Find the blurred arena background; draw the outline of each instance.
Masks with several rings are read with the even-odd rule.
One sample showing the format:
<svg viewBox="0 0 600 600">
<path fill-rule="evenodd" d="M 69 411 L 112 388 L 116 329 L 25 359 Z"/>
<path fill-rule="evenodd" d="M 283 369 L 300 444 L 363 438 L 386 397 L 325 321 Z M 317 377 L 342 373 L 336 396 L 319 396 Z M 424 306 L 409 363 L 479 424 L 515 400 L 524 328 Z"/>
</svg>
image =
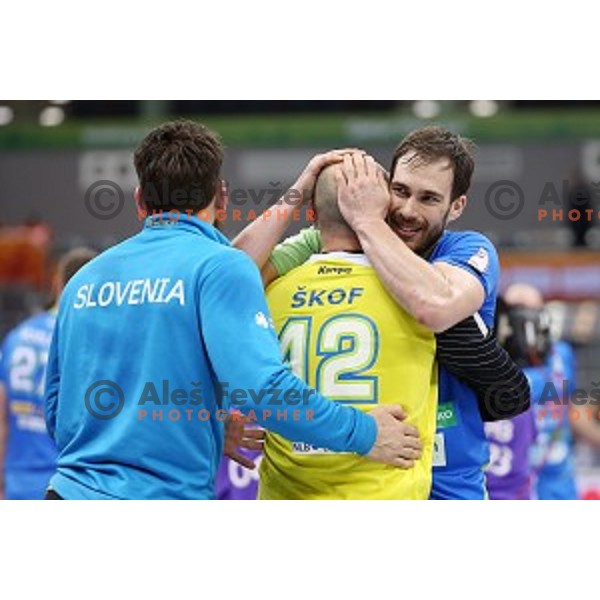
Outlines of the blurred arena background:
<svg viewBox="0 0 600 600">
<path fill-rule="evenodd" d="M 478 230 L 490 236 L 500 251 L 503 269 L 503 285 L 520 280 L 538 286 L 550 303 L 556 336 L 571 342 L 577 350 L 579 387 L 589 390 L 600 388 L 600 137 L 600 102 L 414 101 L 0 101 L 0 335 L 4 333 L 26 315 L 41 309 L 49 301 L 49 286 L 55 257 L 65 250 L 84 243 L 103 250 L 140 228 L 132 197 L 136 179 L 131 158 L 132 150 L 153 125 L 179 116 L 198 120 L 220 133 L 227 147 L 224 175 L 231 189 L 246 191 L 245 200 L 232 207 L 241 210 L 240 221 L 228 220 L 222 228 L 231 237 L 247 224 L 248 212 L 264 210 L 294 179 L 312 155 L 330 147 L 361 146 L 387 167 L 394 145 L 409 131 L 428 123 L 442 124 L 474 140 L 478 146 L 474 184 L 469 197 L 471 203 L 456 228 Z M 577 448 L 578 475 L 583 497 L 600 499 L 600 451 L 579 442 Z M 104 213 L 90 210 L 90 191 L 100 182 L 112 182 L 103 198 Z M 306 222 L 298 220 L 291 231 L 299 230 Z"/>
</svg>

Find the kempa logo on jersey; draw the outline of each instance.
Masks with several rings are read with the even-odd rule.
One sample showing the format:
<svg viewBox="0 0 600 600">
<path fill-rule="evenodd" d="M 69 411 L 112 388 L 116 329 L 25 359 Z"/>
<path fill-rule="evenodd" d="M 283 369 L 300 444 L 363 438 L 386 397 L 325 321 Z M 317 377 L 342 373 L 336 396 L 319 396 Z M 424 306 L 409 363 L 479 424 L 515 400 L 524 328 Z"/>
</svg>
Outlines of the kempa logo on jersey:
<svg viewBox="0 0 600 600">
<path fill-rule="evenodd" d="M 353 267 L 335 267 L 326 265 L 322 265 L 318 267 L 317 275 L 328 275 L 332 274 L 339 275 L 350 275 L 353 271 Z"/>
<path fill-rule="evenodd" d="M 213 415 L 207 408 L 199 408 L 204 401 L 201 383 L 192 381 L 189 389 L 178 388 L 172 389 L 168 379 L 160 382 L 146 382 L 134 401 L 138 407 L 137 420 L 168 420 L 172 421 L 185 420 L 209 420 Z M 281 409 L 262 409 L 262 419 L 289 420 L 312 419 L 313 410 L 288 410 L 288 406 L 306 405 L 315 391 L 310 388 L 301 393 L 297 390 L 272 388 L 267 390 L 231 388 L 228 382 L 218 382 L 214 389 L 214 403 L 218 406 L 227 406 L 233 408 L 253 406 L 285 407 Z M 125 406 L 125 397 L 122 387 L 112 380 L 99 380 L 91 384 L 85 393 L 85 405 L 88 412 L 94 417 L 101 420 L 110 420 L 119 415 Z M 226 415 L 228 410 L 220 409 L 215 411 L 214 416 L 217 420 L 223 420 L 222 410 Z M 258 415 L 253 407 L 246 416 L 250 420 L 257 420 Z M 170 406 L 175 408 L 163 409 Z"/>
</svg>

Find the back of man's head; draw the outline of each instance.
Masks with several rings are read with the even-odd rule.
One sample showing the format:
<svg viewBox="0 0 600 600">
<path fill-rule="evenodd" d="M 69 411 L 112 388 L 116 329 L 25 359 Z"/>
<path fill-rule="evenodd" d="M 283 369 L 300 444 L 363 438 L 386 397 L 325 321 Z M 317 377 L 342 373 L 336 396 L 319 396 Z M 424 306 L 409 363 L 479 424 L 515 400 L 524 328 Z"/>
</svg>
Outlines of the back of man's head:
<svg viewBox="0 0 600 600">
<path fill-rule="evenodd" d="M 522 306 L 529 309 L 542 310 L 544 307 L 544 300 L 542 294 L 538 289 L 531 285 L 523 283 L 514 283 L 507 288 L 503 296 L 505 303 L 510 306 Z"/>
<path fill-rule="evenodd" d="M 224 154 L 222 145 L 217 135 L 202 125 L 188 120 L 182 120 L 166 123 L 154 129 L 147 135 L 135 151 L 134 162 L 141 190 L 141 201 L 147 211 L 167 211 L 176 210 L 183 212 L 190 210 L 198 212 L 208 207 L 217 192 Z"/>
<path fill-rule="evenodd" d="M 336 174 L 342 171 L 340 165 L 330 165 L 321 171 L 317 180 L 314 195 L 314 206 L 316 213 L 318 226 L 323 236 L 342 234 L 350 234 L 354 235 L 344 218 L 339 208 L 338 201 L 338 188 L 336 180 Z"/>
<path fill-rule="evenodd" d="M 81 247 L 74 248 L 61 256 L 58 262 L 53 287 L 53 291 L 55 298 L 56 302 L 62 291 L 71 278 L 86 264 L 98 255 L 96 251 L 88 247 Z"/>
<path fill-rule="evenodd" d="M 544 300 L 540 291 L 532 285 L 521 283 L 516 283 L 509 286 L 506 290 L 503 297 L 499 298 L 496 319 L 497 339 L 517 364 L 522 367 L 539 366 L 544 364 L 550 351 L 552 343 L 550 318 L 548 313 L 544 310 Z"/>
</svg>

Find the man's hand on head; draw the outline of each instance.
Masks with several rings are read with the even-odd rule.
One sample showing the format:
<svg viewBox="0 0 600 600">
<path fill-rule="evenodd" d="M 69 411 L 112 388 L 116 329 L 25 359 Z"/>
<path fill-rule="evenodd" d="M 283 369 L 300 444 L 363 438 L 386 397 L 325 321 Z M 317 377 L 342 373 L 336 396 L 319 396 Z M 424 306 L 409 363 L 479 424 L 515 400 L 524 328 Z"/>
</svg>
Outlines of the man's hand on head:
<svg viewBox="0 0 600 600">
<path fill-rule="evenodd" d="M 350 156 L 354 154 L 361 156 L 365 153 L 357 148 L 334 149 L 328 152 L 316 155 L 311 159 L 301 174 L 291 188 L 302 194 L 302 202 L 308 202 L 313 199 L 316 182 L 319 175 L 326 167 L 343 162 L 345 156 Z"/>
<path fill-rule="evenodd" d="M 376 221 L 380 222 L 384 221 L 389 211 L 391 199 L 385 171 L 371 156 L 363 154 L 344 155 L 342 167 L 336 177 L 338 188 L 338 199 L 340 211 L 350 226 L 355 229 L 362 222 Z"/>
</svg>

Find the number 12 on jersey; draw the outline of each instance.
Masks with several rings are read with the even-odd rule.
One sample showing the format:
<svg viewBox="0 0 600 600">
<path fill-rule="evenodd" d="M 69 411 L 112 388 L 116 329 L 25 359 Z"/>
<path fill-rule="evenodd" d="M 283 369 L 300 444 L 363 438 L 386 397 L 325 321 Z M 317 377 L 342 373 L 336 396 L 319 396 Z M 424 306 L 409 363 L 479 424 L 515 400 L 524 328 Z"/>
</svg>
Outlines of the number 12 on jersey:
<svg viewBox="0 0 600 600">
<path fill-rule="evenodd" d="M 330 399 L 349 404 L 378 404 L 378 377 L 369 373 L 376 363 L 379 351 L 379 332 L 374 322 L 367 316 L 355 313 L 332 316 L 324 322 L 317 331 L 313 331 L 313 319 L 309 316 L 290 317 L 286 321 L 279 334 L 280 345 L 283 356 L 295 374 Z"/>
</svg>

